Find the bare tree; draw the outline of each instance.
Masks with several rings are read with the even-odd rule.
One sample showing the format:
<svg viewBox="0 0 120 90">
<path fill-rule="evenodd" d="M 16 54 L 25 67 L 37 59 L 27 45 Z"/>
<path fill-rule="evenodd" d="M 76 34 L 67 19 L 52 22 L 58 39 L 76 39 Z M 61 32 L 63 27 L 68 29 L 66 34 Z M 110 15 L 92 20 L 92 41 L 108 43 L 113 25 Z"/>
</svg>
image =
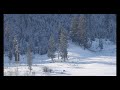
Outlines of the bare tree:
<svg viewBox="0 0 120 90">
<path fill-rule="evenodd" d="M 27 52 L 27 61 L 28 67 L 31 73 L 32 67 L 32 59 L 31 46 L 29 42 L 28 44 L 27 47 L 28 45 Z"/>
<path fill-rule="evenodd" d="M 12 50 L 9 50 L 8 54 L 9 60 L 9 66 L 11 64 L 12 58 Z"/>
<path fill-rule="evenodd" d="M 18 43 L 17 38 L 15 35 L 14 37 L 13 43 L 14 47 L 14 51 L 15 61 L 17 69 L 16 68 L 16 73 L 18 73 L 18 66 L 20 59 L 19 51 L 18 47 Z"/>
</svg>

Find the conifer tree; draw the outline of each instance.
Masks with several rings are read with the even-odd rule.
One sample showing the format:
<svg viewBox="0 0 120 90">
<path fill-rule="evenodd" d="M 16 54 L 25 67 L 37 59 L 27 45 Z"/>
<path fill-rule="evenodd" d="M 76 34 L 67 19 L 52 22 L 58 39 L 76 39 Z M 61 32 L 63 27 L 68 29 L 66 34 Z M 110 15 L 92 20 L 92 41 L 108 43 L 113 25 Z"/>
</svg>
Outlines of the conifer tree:
<svg viewBox="0 0 120 90">
<path fill-rule="evenodd" d="M 86 22 L 87 24 L 86 20 L 86 16 L 83 14 L 81 15 L 79 21 L 80 19 L 79 25 L 79 29 L 77 35 L 77 37 L 79 45 L 83 46 L 85 50 L 86 47 L 87 49 L 87 44 L 88 40 L 87 35 L 87 27 L 86 29 L 87 25 Z"/>
<path fill-rule="evenodd" d="M 62 28 L 60 36 L 60 54 L 62 58 L 63 60 L 64 58 L 64 62 L 67 58 L 67 54 L 68 54 L 67 50 L 68 44 L 67 38 L 67 34 L 64 28 Z"/>
<path fill-rule="evenodd" d="M 71 28 L 70 35 L 70 36 L 72 40 L 72 42 L 77 42 L 77 37 L 78 29 L 79 21 L 77 16 L 74 16 L 72 20 Z"/>
<path fill-rule="evenodd" d="M 47 52 L 48 58 L 49 56 L 54 63 L 54 60 L 53 60 L 55 57 L 55 47 L 56 49 L 55 45 L 55 41 L 53 35 L 51 35 L 49 40 L 48 47 L 48 54 Z"/>
</svg>

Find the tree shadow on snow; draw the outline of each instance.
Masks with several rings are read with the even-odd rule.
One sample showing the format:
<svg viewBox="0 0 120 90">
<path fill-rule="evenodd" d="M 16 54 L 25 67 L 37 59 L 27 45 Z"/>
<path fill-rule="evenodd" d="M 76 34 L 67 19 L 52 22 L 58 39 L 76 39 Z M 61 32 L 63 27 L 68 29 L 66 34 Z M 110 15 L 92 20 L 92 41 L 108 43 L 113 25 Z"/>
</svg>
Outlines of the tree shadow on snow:
<svg viewBox="0 0 120 90">
<path fill-rule="evenodd" d="M 80 64 L 94 64 L 92 63 L 103 64 L 112 65 L 116 65 L 116 63 L 109 62 L 97 61 L 82 61 L 78 62 L 70 62 L 68 63 Z"/>
</svg>

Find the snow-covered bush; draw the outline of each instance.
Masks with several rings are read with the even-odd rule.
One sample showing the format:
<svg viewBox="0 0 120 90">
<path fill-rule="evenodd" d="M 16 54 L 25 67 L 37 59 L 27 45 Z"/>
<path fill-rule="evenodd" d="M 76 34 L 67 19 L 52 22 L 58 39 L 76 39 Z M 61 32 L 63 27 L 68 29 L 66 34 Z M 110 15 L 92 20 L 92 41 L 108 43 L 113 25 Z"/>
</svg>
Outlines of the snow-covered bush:
<svg viewBox="0 0 120 90">
<path fill-rule="evenodd" d="M 44 66 L 43 68 L 43 72 L 53 72 L 51 71 L 53 70 L 48 67 Z"/>
<path fill-rule="evenodd" d="M 35 76 L 35 72 L 32 72 L 32 76 Z"/>
</svg>

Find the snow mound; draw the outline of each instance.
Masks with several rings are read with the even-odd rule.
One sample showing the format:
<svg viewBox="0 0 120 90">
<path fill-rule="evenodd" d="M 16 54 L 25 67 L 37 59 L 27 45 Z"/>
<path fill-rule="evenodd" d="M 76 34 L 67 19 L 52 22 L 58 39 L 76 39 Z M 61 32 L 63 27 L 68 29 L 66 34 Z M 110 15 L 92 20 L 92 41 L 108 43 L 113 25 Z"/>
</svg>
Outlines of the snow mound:
<svg viewBox="0 0 120 90">
<path fill-rule="evenodd" d="M 109 40 L 107 39 L 108 40 L 102 39 L 103 43 L 103 49 L 101 51 L 99 47 L 98 48 L 99 44 L 99 39 L 96 38 L 95 41 L 92 42 L 92 46 L 91 46 L 90 50 L 97 53 L 97 54 L 104 55 L 112 56 L 116 56 L 116 44 L 115 44 Z"/>
</svg>

